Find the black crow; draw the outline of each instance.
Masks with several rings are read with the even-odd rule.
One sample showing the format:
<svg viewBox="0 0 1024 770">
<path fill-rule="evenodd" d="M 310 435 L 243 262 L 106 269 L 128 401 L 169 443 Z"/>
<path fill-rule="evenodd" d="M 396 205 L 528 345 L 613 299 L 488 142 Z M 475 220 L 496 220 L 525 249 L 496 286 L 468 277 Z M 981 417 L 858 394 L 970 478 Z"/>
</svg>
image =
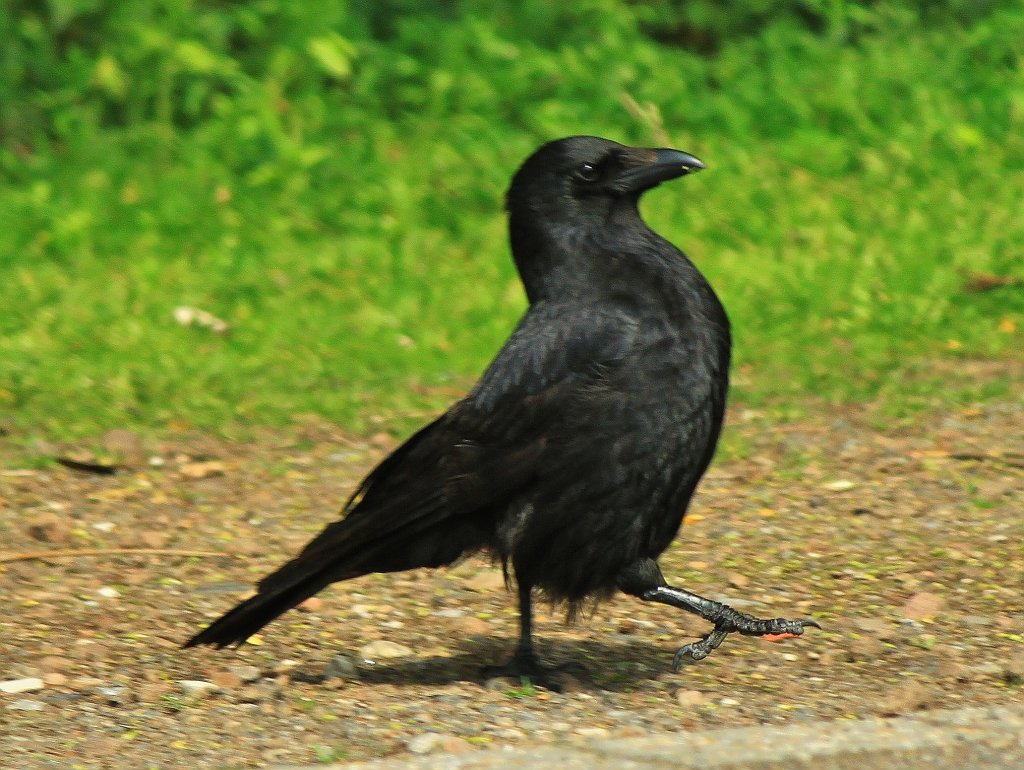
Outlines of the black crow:
<svg viewBox="0 0 1024 770">
<path fill-rule="evenodd" d="M 332 583 L 372 573 L 448 565 L 471 552 L 488 551 L 515 575 L 522 630 L 512 660 L 490 674 L 527 677 L 541 685 L 558 686 L 535 655 L 531 632 L 533 588 L 572 607 L 619 591 L 693 612 L 715 625 L 709 635 L 678 650 L 674 665 L 704 659 L 730 633 L 781 638 L 801 634 L 814 620 L 758 619 L 666 583 L 656 561 L 678 532 L 692 495 L 716 448 L 725 409 L 731 344 L 728 317 L 710 285 L 685 255 L 641 221 L 638 197 L 660 183 L 705 168 L 699 159 L 678 150 L 634 148 L 596 137 L 575 136 L 544 144 L 518 169 L 507 195 L 511 250 L 530 304 L 512 335 L 469 394 L 399 447 L 366 477 L 343 509 L 343 518 L 330 524 L 293 559 L 258 584 L 258 592 L 189 640 L 185 646 L 241 643 L 270 621 Z"/>
</svg>

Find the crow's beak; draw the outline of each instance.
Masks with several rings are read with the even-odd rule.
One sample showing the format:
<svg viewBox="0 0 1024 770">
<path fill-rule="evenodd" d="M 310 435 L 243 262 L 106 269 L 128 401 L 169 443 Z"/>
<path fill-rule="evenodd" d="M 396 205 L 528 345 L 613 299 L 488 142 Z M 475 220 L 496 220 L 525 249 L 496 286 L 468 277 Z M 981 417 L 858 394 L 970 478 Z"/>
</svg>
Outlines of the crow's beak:
<svg viewBox="0 0 1024 770">
<path fill-rule="evenodd" d="M 656 186 L 662 182 L 683 176 L 704 169 L 705 165 L 697 158 L 687 153 L 673 149 L 662 148 L 660 149 L 631 149 L 623 154 L 623 161 L 627 168 L 613 180 L 611 186 L 620 193 L 640 193 Z"/>
</svg>

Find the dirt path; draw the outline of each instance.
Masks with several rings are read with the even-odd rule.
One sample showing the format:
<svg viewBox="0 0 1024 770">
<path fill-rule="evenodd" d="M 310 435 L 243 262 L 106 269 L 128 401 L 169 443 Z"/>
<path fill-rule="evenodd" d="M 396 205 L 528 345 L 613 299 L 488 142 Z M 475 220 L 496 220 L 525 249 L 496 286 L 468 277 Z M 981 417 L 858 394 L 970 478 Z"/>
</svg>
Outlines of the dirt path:
<svg viewBox="0 0 1024 770">
<path fill-rule="evenodd" d="M 878 430 L 865 413 L 835 413 L 801 425 L 765 427 L 756 416 L 735 409 L 729 429 L 748 457 L 715 463 L 679 539 L 663 563 L 674 582 L 756 614 L 817 617 L 825 630 L 779 644 L 732 637 L 709 660 L 674 674 L 670 666 L 675 648 L 707 631 L 700 621 L 669 609 L 618 597 L 574 627 L 542 610 L 538 630 L 541 655 L 554 663 L 581 661 L 588 670 L 562 695 L 481 679 L 479 668 L 508 654 L 517 618 L 497 569 L 473 560 L 447 571 L 369 577 L 328 590 L 301 611 L 291 612 L 241 650 L 181 652 L 178 645 L 318 530 L 389 442 L 354 442 L 323 426 L 245 446 L 189 438 L 145 448 L 162 463 L 104 477 L 53 467 L 23 470 L 9 447 L 0 451 L 0 610 L 1 682 L 37 678 L 24 692 L 0 693 L 0 754 L 12 768 L 220 768 L 308 762 L 509 744 L 587 742 L 598 736 L 638 736 L 649 732 L 912 712 L 920 708 L 1005 703 L 1021 698 L 1024 657 L 1024 404 L 989 405 L 898 429 Z M 152 548 L 149 554 L 102 553 L 70 558 L 10 559 L 30 551 Z M 342 677 L 312 682 L 330 664 Z"/>
</svg>

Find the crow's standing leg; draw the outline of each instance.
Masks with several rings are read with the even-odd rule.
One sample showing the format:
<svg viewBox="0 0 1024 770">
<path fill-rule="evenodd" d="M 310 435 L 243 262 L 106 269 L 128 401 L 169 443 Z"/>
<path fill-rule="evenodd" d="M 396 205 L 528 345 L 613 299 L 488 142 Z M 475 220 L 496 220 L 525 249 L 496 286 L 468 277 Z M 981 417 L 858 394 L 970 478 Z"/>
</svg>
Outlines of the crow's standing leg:
<svg viewBox="0 0 1024 770">
<path fill-rule="evenodd" d="M 518 680 L 525 678 L 532 684 L 556 692 L 561 692 L 562 688 L 556 677 L 560 669 L 544 666 L 537 657 L 534 649 L 532 637 L 532 586 L 517 579 L 520 617 L 520 636 L 512 657 L 506 664 L 499 666 L 486 666 L 482 672 L 486 678 L 506 677 Z"/>
<path fill-rule="evenodd" d="M 712 631 L 700 640 L 683 646 L 675 654 L 673 664 L 677 670 L 683 665 L 701 660 L 722 644 L 728 633 L 738 632 L 743 635 L 763 637 L 772 641 L 801 635 L 806 627 L 821 628 L 816 621 L 807 619 L 793 621 L 782 618 L 762 619 L 739 612 L 723 603 L 705 598 L 691 592 L 669 586 L 665 580 L 656 562 L 650 559 L 641 559 L 619 574 L 618 585 L 621 590 L 644 600 L 667 604 L 696 614 L 715 625 Z"/>
</svg>

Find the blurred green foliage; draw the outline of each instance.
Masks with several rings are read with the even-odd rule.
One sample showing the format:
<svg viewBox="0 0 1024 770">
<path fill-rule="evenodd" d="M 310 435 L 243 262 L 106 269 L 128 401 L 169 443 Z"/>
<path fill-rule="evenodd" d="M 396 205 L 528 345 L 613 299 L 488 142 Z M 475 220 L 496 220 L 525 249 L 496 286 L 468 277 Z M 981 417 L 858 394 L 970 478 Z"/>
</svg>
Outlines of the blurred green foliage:
<svg viewBox="0 0 1024 770">
<path fill-rule="evenodd" d="M 963 271 L 1024 278 L 1024 7 L 1013 1 L 696 0 L 462 2 L 225 0 L 7 0 L 0 12 L 0 409 L 21 431 L 80 436 L 124 424 L 159 430 L 171 423 L 232 431 L 247 424 L 279 424 L 308 411 L 364 428 L 367 419 L 436 410 L 483 367 L 525 306 L 505 245 L 501 195 L 514 168 L 540 141 L 587 132 L 635 143 L 673 144 L 703 157 L 710 171 L 647 196 L 645 212 L 652 225 L 690 253 L 718 286 L 737 327 L 737 396 L 749 403 L 796 407 L 810 397 L 836 401 L 881 398 L 898 411 L 1016 393 L 1014 383 L 975 381 L 953 386 L 927 364 L 941 358 L 1022 357 L 1023 291 L 1011 283 L 985 292 L 966 291 Z M 174 322 L 179 304 L 206 309 L 232 326 L 226 335 Z"/>
</svg>

